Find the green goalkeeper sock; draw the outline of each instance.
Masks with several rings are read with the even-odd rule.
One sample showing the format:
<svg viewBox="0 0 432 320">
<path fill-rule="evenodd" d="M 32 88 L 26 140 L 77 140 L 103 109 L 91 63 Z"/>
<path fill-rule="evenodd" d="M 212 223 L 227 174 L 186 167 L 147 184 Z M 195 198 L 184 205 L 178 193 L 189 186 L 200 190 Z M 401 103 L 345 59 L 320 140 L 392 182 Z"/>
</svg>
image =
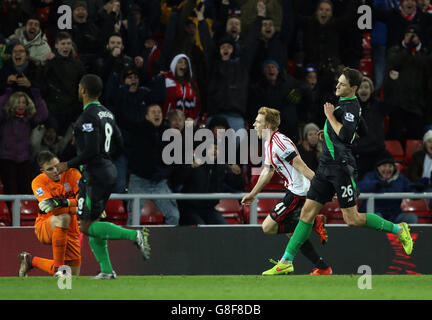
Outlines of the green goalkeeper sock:
<svg viewBox="0 0 432 320">
<path fill-rule="evenodd" d="M 293 261 L 294 258 L 298 251 L 305 241 L 309 238 L 313 225 L 314 224 L 309 224 L 300 220 L 299 221 L 291 238 L 285 250 L 285 252 L 282 258 L 286 260 Z"/>
<path fill-rule="evenodd" d="M 125 240 L 136 241 L 137 234 L 137 230 L 126 229 L 109 222 L 95 222 L 90 225 L 89 230 L 89 236 L 96 237 L 100 239 L 109 240 Z"/>
<path fill-rule="evenodd" d="M 386 220 L 379 216 L 375 214 L 371 213 L 366 213 L 366 222 L 365 227 L 368 228 L 395 234 L 397 235 L 399 232 L 400 227 L 398 225 Z"/>
<path fill-rule="evenodd" d="M 101 270 L 101 272 L 106 273 L 108 274 L 113 272 L 112 266 L 110 261 L 109 256 L 107 245 L 107 240 L 89 236 L 89 244 L 95 256 L 97 261 L 99 262 Z"/>
</svg>

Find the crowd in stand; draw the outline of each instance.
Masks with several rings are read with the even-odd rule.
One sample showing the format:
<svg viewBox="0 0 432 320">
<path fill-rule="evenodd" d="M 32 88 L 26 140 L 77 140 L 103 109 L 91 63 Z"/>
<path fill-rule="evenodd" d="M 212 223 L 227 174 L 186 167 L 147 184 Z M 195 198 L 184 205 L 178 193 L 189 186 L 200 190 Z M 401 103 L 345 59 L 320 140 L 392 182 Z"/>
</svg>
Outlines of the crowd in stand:
<svg viewBox="0 0 432 320">
<path fill-rule="evenodd" d="M 2 0 L 0 4 L 0 176 L 5 194 L 31 194 L 30 181 L 38 173 L 34 155 L 48 148 L 65 161 L 74 155 L 72 126 L 82 109 L 78 96 L 78 82 L 85 73 L 93 73 L 102 77 L 105 89 L 100 101 L 113 112 L 124 137 L 125 152 L 115 160 L 119 176 L 115 193 L 222 192 L 243 192 L 247 183 L 250 168 L 236 164 L 222 165 L 199 164 L 167 166 L 162 160 L 162 151 L 167 142 L 162 141 L 162 135 L 167 127 L 182 131 L 191 120 L 195 129 L 201 127 L 233 129 L 251 128 L 258 109 L 262 106 L 277 108 L 281 113 L 280 131 L 298 144 L 299 152 L 312 169 L 316 169 L 321 149 L 317 133 L 324 125 L 325 117 L 322 106 L 325 102 L 338 103 L 334 90 L 339 71 L 344 66 L 358 68 L 366 75 L 358 91 L 363 117 L 369 129 L 366 135 L 357 138 L 354 149 L 358 162 L 360 179 L 364 179 L 382 163 L 386 139 L 399 140 L 403 146 L 408 139 L 424 140 L 423 154 L 416 154 L 408 175 L 409 181 L 426 191 L 431 185 L 432 155 L 431 147 L 432 101 L 429 96 L 432 91 L 432 6 L 429 0 L 205 0 Z M 170 225 L 223 222 L 214 211 L 214 202 L 158 200 L 156 204 Z M 359 30 L 357 8 L 364 3 L 372 8 L 373 30 Z M 373 69 L 362 69 L 362 60 L 365 56 L 365 39 L 371 34 Z M 58 19 L 65 18 L 58 8 L 67 4 L 71 9 L 71 29 L 59 29 Z"/>
</svg>

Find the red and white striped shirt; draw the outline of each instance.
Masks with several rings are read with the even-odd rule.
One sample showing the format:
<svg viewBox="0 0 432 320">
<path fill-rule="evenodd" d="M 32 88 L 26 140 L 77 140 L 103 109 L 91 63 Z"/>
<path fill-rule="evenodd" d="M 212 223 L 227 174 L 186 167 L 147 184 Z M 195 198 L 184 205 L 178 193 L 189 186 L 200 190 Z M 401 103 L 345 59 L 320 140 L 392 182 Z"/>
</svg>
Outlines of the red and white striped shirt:
<svg viewBox="0 0 432 320">
<path fill-rule="evenodd" d="M 265 141 L 265 155 L 264 166 L 267 167 L 273 166 L 276 172 L 283 178 L 285 187 L 294 194 L 300 196 L 305 196 L 310 186 L 310 181 L 305 176 L 292 166 L 293 152 L 296 156 L 299 154 L 295 145 L 290 139 L 281 133 L 276 131 L 276 132 L 272 134 L 270 141 Z M 285 159 L 292 159 L 288 161 Z"/>
</svg>

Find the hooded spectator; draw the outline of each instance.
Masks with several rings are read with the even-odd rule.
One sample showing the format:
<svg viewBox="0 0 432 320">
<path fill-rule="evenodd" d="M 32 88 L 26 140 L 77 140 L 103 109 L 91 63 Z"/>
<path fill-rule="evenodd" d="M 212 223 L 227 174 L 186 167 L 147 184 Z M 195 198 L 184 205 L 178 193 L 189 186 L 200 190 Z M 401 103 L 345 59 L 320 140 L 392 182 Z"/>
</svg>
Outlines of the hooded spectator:
<svg viewBox="0 0 432 320">
<path fill-rule="evenodd" d="M 197 120 L 200 114 L 201 108 L 200 97 L 197 84 L 193 79 L 193 76 L 190 59 L 184 54 L 179 54 L 174 57 L 170 65 L 170 72 L 164 72 L 167 95 L 162 107 L 164 117 L 165 119 L 169 111 L 176 109 L 179 109 L 184 112 L 186 118 L 189 118 L 193 120 Z"/>
</svg>

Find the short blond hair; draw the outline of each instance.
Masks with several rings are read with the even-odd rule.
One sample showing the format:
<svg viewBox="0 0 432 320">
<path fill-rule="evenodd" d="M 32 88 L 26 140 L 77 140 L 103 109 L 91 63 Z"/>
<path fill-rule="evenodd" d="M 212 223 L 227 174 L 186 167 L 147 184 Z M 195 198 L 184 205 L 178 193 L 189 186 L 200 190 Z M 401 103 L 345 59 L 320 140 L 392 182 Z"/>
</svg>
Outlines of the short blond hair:
<svg viewBox="0 0 432 320">
<path fill-rule="evenodd" d="M 258 110 L 258 114 L 260 114 L 264 115 L 265 122 L 271 125 L 271 129 L 274 130 L 278 129 L 279 126 L 281 121 L 280 116 L 280 111 L 279 111 L 275 109 L 263 106 Z"/>
</svg>

